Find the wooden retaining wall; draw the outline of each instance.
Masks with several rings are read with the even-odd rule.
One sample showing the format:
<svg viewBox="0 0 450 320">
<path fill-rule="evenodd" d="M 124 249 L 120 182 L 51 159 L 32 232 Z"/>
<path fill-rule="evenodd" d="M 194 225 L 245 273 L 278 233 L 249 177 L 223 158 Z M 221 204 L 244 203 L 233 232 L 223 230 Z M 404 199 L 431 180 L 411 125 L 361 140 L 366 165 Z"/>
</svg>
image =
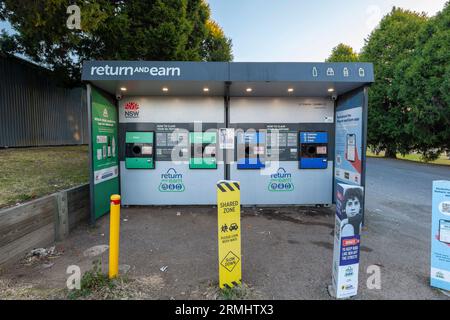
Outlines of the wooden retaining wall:
<svg viewBox="0 0 450 320">
<path fill-rule="evenodd" d="M 80 186 L 38 199 L 10 208 L 0 210 L 0 266 L 14 262 L 22 258 L 34 248 L 47 247 L 51 245 L 56 241 L 62 240 L 68 236 L 69 232 L 75 228 L 78 224 L 89 221 L 89 184 Z"/>
</svg>

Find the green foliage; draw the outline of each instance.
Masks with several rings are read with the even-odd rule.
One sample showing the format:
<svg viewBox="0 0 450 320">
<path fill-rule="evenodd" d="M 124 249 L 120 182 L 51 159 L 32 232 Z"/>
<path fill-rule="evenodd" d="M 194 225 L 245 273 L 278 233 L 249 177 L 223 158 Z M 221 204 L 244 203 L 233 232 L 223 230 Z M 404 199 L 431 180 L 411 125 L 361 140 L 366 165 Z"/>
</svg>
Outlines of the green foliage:
<svg viewBox="0 0 450 320">
<path fill-rule="evenodd" d="M 439 14 L 432 18 L 419 33 L 416 43 L 416 49 L 411 56 L 399 63 L 394 76 L 395 87 L 393 91 L 406 111 L 407 117 L 407 122 L 405 126 L 405 133 L 412 138 L 410 148 L 421 153 L 424 160 L 429 161 L 437 159 L 442 152 L 450 149 L 450 2 L 445 7 Z"/>
<path fill-rule="evenodd" d="M 414 152 L 420 153 L 425 161 L 436 160 L 443 151 L 450 150 L 450 4 L 448 1 L 441 13 L 429 19 L 425 15 L 395 8 L 383 19 L 378 27 L 369 37 L 360 57 L 362 61 L 374 61 L 376 81 L 369 91 L 369 116 L 368 145 L 377 152 L 385 150 L 387 157 L 395 157 L 397 153 L 404 155 Z"/>
<path fill-rule="evenodd" d="M 327 62 L 357 62 L 359 61 L 359 57 L 358 53 L 355 52 L 352 47 L 342 43 L 341 42 L 338 46 L 334 47 L 330 56 L 326 61 Z"/>
<path fill-rule="evenodd" d="M 233 61 L 233 56 L 231 51 L 232 45 L 231 39 L 226 38 L 223 31 L 217 23 L 211 20 L 207 21 L 207 35 L 205 40 L 202 46 L 202 55 L 206 61 Z"/>
<path fill-rule="evenodd" d="M 403 104 L 396 93 L 396 87 L 398 83 L 394 79 L 398 65 L 413 55 L 416 48 L 417 35 L 421 29 L 425 27 L 428 19 L 425 15 L 393 7 L 392 11 L 382 19 L 379 25 L 368 38 L 360 56 L 360 61 L 374 62 L 375 82 L 369 92 L 369 113 L 368 144 L 374 151 L 386 150 L 386 156 L 394 158 L 397 152 L 405 154 L 411 150 L 411 143 L 414 138 L 406 129 L 409 119 L 407 111 L 408 107 Z"/>
<path fill-rule="evenodd" d="M 132 0 L 87 0 L 79 3 L 81 10 L 81 30 L 71 30 L 66 27 L 67 8 L 74 1 L 64 0 L 51 0 L 29 1 L 24 5 L 22 1 L 12 0 L 1 0 L 0 13 L 0 20 L 8 20 L 18 34 L 1 36 L 0 44 L 7 52 L 24 54 L 39 64 L 49 67 L 62 76 L 66 76 L 73 81 L 79 81 L 82 61 L 91 59 L 106 60 L 136 60 L 227 61 L 232 60 L 231 47 L 231 40 L 226 37 L 220 27 L 210 19 L 210 8 L 204 0 L 156 0 L 152 1 Z"/>
<path fill-rule="evenodd" d="M 248 294 L 247 290 L 245 286 L 241 285 L 242 286 L 236 286 L 231 288 L 229 287 L 224 287 L 224 288 L 220 290 L 220 295 L 222 299 L 227 300 L 241 300 L 245 298 Z"/>
<path fill-rule="evenodd" d="M 80 284 L 81 288 L 79 290 L 75 289 L 69 291 L 68 298 L 71 299 L 75 299 L 88 296 L 95 292 L 100 290 L 106 287 L 113 289 L 115 284 L 112 280 L 110 280 L 106 274 L 102 273 L 101 263 L 98 259 L 93 262 L 93 268 L 83 274 Z"/>
</svg>

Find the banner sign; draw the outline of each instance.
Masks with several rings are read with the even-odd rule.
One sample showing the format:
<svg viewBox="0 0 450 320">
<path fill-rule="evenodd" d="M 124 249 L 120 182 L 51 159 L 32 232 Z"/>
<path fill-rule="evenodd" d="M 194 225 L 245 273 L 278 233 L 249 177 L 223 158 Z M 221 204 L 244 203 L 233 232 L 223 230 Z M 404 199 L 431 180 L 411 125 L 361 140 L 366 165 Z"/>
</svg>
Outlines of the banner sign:
<svg viewBox="0 0 450 320">
<path fill-rule="evenodd" d="M 92 139 L 91 143 L 92 151 L 92 160 L 93 180 L 94 190 L 93 195 L 94 207 L 93 218 L 96 219 L 108 212 L 110 207 L 110 195 L 119 193 L 119 189 L 118 146 L 118 140 L 117 129 L 118 125 L 117 108 L 110 101 L 94 88 L 92 88 L 91 99 Z"/>
<path fill-rule="evenodd" d="M 431 286 L 450 291 L 450 181 L 433 181 L 432 211 L 431 258 Z"/>
<path fill-rule="evenodd" d="M 356 107 L 338 111 L 336 111 L 336 118 L 335 165 L 335 177 L 338 181 L 354 185 L 361 185 L 362 171 L 362 160 L 363 156 L 362 143 L 363 136 L 362 132 L 363 118 L 363 111 L 362 107 Z"/>
<path fill-rule="evenodd" d="M 363 214 L 363 187 L 348 185 L 338 183 L 336 193 L 336 206 L 335 229 L 333 260 L 332 281 L 333 295 L 337 298 L 348 298 L 357 294 L 360 251 L 360 236 L 362 228 Z"/>
<path fill-rule="evenodd" d="M 240 230 L 241 226 L 240 219 L 240 186 L 239 182 L 233 181 L 219 181 L 217 184 L 217 197 L 218 219 L 218 240 L 219 262 L 219 284 L 220 288 L 229 287 L 233 287 L 241 284 L 241 245 Z"/>
</svg>

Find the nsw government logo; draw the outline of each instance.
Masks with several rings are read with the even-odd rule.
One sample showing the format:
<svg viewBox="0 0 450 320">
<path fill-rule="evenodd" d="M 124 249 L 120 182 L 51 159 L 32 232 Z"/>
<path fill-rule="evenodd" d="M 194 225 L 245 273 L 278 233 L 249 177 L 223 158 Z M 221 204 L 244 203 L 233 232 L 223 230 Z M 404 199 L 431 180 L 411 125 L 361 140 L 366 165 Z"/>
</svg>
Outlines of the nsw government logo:
<svg viewBox="0 0 450 320">
<path fill-rule="evenodd" d="M 277 172 L 277 173 L 271 175 L 271 178 L 269 182 L 268 189 L 269 191 L 274 192 L 290 192 L 294 190 L 294 185 L 292 181 L 292 174 L 286 172 L 285 168 L 280 167 Z"/>
<path fill-rule="evenodd" d="M 177 171 L 173 168 L 169 168 L 166 173 L 161 174 L 161 181 L 158 188 L 160 192 L 183 192 L 185 191 L 185 187 L 183 181 L 183 176 L 181 173 L 177 173 Z"/>
<path fill-rule="evenodd" d="M 138 103 L 134 102 L 127 102 L 124 107 L 124 114 L 125 118 L 138 118 L 139 116 L 139 111 L 140 107 Z"/>
</svg>

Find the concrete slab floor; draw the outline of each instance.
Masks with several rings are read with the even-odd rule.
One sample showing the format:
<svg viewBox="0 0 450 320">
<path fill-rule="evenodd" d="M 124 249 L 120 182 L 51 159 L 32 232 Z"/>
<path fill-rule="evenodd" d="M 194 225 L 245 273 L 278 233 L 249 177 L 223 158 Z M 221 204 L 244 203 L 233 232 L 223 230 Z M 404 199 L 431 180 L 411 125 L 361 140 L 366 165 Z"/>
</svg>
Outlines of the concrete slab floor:
<svg viewBox="0 0 450 320">
<path fill-rule="evenodd" d="M 152 286 L 145 298 L 154 299 L 203 299 L 212 298 L 207 292 L 218 285 L 217 236 L 217 215 L 215 207 L 122 207 L 120 264 L 130 265 L 129 276 Z M 333 208 L 318 208 L 290 207 L 286 208 L 243 208 L 242 219 L 242 248 L 243 280 L 252 290 L 251 298 L 276 299 L 331 299 L 326 288 L 331 282 L 334 216 Z M 429 252 L 425 247 L 428 242 L 422 243 L 412 236 L 399 232 L 394 232 L 390 224 L 386 224 L 383 217 L 366 209 L 366 227 L 362 237 L 359 294 L 355 299 L 450 299 L 429 286 Z M 48 262 L 28 266 L 18 263 L 1 272 L 0 280 L 12 282 L 16 285 L 27 284 L 43 289 L 65 288 L 67 277 L 66 270 L 69 265 L 79 265 L 83 273 L 91 268 L 93 260 L 101 258 L 104 270 L 107 270 L 108 250 L 96 257 L 83 255 L 84 251 L 94 246 L 109 244 L 109 217 L 105 216 L 98 221 L 96 227 L 80 226 L 64 242 L 58 243 L 57 249 L 63 251 L 62 255 Z M 378 265 L 381 269 L 381 290 L 367 289 L 366 282 L 369 276 L 366 272 L 369 265 Z"/>
</svg>

